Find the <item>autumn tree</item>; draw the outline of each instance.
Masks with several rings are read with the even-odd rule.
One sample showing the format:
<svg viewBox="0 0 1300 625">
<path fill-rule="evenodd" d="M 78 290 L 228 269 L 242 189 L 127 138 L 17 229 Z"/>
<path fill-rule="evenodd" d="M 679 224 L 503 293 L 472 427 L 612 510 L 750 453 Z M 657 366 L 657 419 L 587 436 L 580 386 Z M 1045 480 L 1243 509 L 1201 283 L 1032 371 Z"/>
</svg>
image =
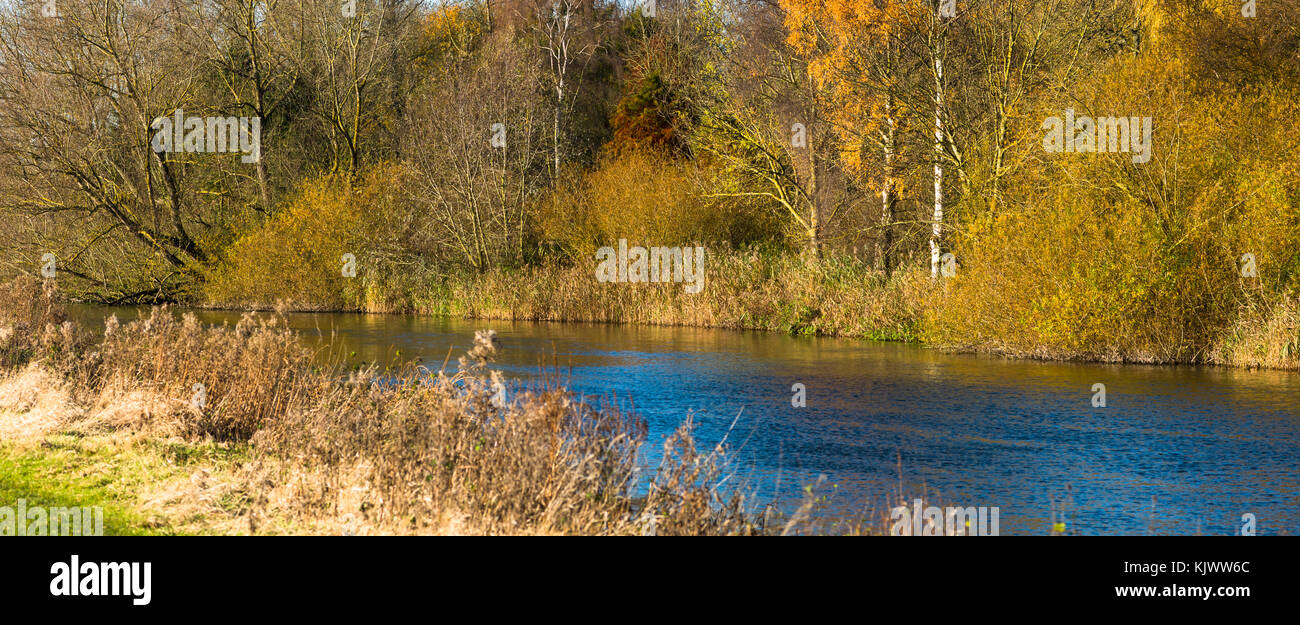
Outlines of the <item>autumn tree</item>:
<svg viewBox="0 0 1300 625">
<path fill-rule="evenodd" d="M 722 197 L 747 197 L 770 201 L 798 227 L 806 251 L 816 259 L 823 251 L 825 224 L 842 206 L 843 196 L 837 196 L 833 182 L 839 175 L 837 138 L 830 128 L 831 92 L 812 75 L 810 57 L 791 46 L 782 29 L 784 11 L 775 7 L 755 7 L 744 22 L 734 26 L 747 29 L 729 47 L 715 49 L 713 59 L 723 70 L 716 89 L 703 91 L 699 103 L 702 116 L 699 126 L 700 149 L 721 160 L 740 183 L 740 189 L 720 189 L 711 195 Z"/>
<path fill-rule="evenodd" d="M 825 116 L 842 141 L 841 154 L 846 172 L 879 188 L 880 203 L 874 259 L 876 267 L 887 273 L 890 269 L 891 238 L 900 181 L 897 168 L 900 157 L 900 127 L 906 116 L 899 90 L 901 77 L 906 73 L 900 40 L 904 36 L 902 3 L 891 0 L 883 2 L 856 2 L 849 0 L 782 0 L 789 45 L 810 58 L 809 72 L 818 85 L 830 91 L 833 105 Z M 869 152 L 879 155 L 879 159 L 871 158 Z"/>
</svg>

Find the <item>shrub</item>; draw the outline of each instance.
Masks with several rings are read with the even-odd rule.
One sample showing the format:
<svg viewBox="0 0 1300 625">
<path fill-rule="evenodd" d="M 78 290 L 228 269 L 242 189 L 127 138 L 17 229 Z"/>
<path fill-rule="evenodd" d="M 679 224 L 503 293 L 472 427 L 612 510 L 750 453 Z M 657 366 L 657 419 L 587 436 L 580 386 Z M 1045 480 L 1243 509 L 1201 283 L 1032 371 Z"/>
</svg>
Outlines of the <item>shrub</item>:
<svg viewBox="0 0 1300 625">
<path fill-rule="evenodd" d="M 1003 181 L 1006 198 L 1034 198 L 1007 201 L 986 212 L 968 216 L 953 233 L 952 244 L 959 263 L 958 275 L 935 286 L 925 317 L 925 340 L 944 345 L 1040 357 L 1152 362 L 1219 362 L 1236 348 L 1213 349 L 1226 344 L 1224 336 L 1258 336 L 1248 325 L 1278 324 L 1286 309 L 1277 305 L 1300 271 L 1300 186 L 1295 183 L 1298 166 L 1287 129 L 1298 111 L 1289 90 L 1275 85 L 1225 96 L 1204 84 L 1178 60 L 1147 57 L 1121 61 L 1084 81 L 1074 105 L 1080 115 L 1153 115 L 1156 127 L 1150 163 L 1134 165 L 1127 154 L 1051 155 L 1048 159 L 1030 158 L 1019 172 Z M 1239 259 L 1248 252 L 1257 260 L 1258 278 L 1242 278 Z M 1143 80 L 1152 84 L 1140 93 L 1115 87 Z M 1224 111 L 1255 111 L 1251 116 L 1222 115 Z"/>
<path fill-rule="evenodd" d="M 267 220 L 248 231 L 228 247 L 208 280 L 207 299 L 216 305 L 267 310 L 281 300 L 294 309 L 337 310 L 354 307 L 371 297 L 368 287 L 378 274 L 374 265 L 394 253 L 390 239 L 402 234 L 393 221 L 400 187 L 401 171 L 395 167 L 379 166 L 355 184 L 346 174 L 325 175 L 302 184 L 296 195 Z M 356 279 L 343 277 L 344 254 L 352 254 L 356 260 Z"/>
<path fill-rule="evenodd" d="M 0 368 L 15 368 L 37 360 L 45 361 L 66 372 L 76 365 L 90 339 L 88 334 L 68 321 L 65 300 L 52 280 L 43 283 L 30 276 L 19 276 L 12 281 L 0 285 L 0 349 Z"/>
<path fill-rule="evenodd" d="M 618 239 L 627 239 L 630 245 L 675 245 L 700 244 L 738 247 L 783 236 L 783 226 L 775 214 L 766 213 L 752 204 L 732 198 L 710 198 L 702 190 L 701 178 L 708 174 L 707 165 L 691 165 L 648 151 L 630 150 L 606 157 L 598 167 L 560 189 L 540 204 L 534 215 L 541 238 L 557 245 L 572 258 L 591 258 L 599 247 L 616 244 Z"/>
</svg>

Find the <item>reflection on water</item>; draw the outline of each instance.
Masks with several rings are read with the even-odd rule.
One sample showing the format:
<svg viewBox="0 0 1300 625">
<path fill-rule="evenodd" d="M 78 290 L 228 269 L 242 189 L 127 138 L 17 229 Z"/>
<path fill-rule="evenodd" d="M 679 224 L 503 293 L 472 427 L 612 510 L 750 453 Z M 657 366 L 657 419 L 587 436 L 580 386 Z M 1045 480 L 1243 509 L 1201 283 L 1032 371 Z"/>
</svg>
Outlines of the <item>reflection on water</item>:
<svg viewBox="0 0 1300 625">
<path fill-rule="evenodd" d="M 366 361 L 419 358 L 437 368 L 453 349 L 449 365 L 470 345 L 474 329 L 497 329 L 503 349 L 497 364 L 515 381 L 527 380 L 554 357 L 577 392 L 615 396 L 645 417 L 650 433 L 646 462 L 656 462 L 662 438 L 693 411 L 700 444 L 711 445 L 741 416 L 728 441 L 738 450 L 734 479 L 788 508 L 824 472 L 830 501 L 817 512 L 832 518 L 851 517 L 880 506 L 899 486 L 899 458 L 905 490 L 912 495 L 924 489 L 945 504 L 1000 507 L 1002 533 L 1048 533 L 1053 498 L 1070 497 L 1070 529 L 1080 533 L 1230 534 L 1239 531 L 1242 513 L 1255 513 L 1261 535 L 1300 531 L 1297 467 L 1300 463 L 1300 376 L 1294 373 L 1206 368 L 1052 363 L 945 354 L 914 346 L 736 331 L 585 324 L 497 322 L 359 314 L 293 314 L 289 323 L 311 341 L 335 341 L 336 351 Z M 204 322 L 237 322 L 239 313 L 198 311 Z M 1091 407 L 1092 384 L 1106 384 L 1107 408 Z M 792 384 L 806 385 L 807 408 L 791 407 Z M 101 321 L 106 309 L 79 309 L 86 322 Z M 124 322 L 137 316 L 134 309 L 114 309 Z"/>
</svg>

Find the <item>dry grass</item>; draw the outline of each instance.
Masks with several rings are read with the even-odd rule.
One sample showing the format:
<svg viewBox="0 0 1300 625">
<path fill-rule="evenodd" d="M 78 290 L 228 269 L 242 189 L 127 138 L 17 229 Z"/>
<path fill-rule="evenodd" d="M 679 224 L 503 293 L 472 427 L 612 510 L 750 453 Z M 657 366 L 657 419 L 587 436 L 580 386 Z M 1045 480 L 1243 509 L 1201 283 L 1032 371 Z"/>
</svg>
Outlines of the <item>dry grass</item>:
<svg viewBox="0 0 1300 625">
<path fill-rule="evenodd" d="M 1288 369 L 1300 369 L 1300 300 L 1295 296 L 1289 296 L 1272 305 L 1262 304 L 1244 307 L 1236 323 L 1216 345 L 1212 355 L 1215 362 L 1237 366 Z"/>
<path fill-rule="evenodd" d="M 491 269 L 483 272 L 446 274 L 413 260 L 360 276 L 353 290 L 313 301 L 296 297 L 291 304 L 295 310 L 341 310 L 387 313 L 433 314 L 487 320 L 574 321 L 765 330 L 797 334 L 860 337 L 882 340 L 916 341 L 927 279 L 918 272 L 897 272 L 889 280 L 860 261 L 845 257 L 828 257 L 817 263 L 797 254 L 734 251 L 721 247 L 706 247 L 703 291 L 690 295 L 680 283 L 599 283 L 594 255 L 569 265 L 553 264 Z M 267 307 L 270 296 L 255 300 L 227 297 L 213 290 L 204 304 L 224 308 Z"/>
<path fill-rule="evenodd" d="M 102 454 L 146 466 L 170 467 L 139 491 L 145 519 L 164 512 L 178 518 L 158 524 L 198 531 L 277 533 L 754 534 L 764 532 L 761 516 L 746 513 L 744 496 L 718 490 L 726 457 L 723 449 L 696 451 L 688 423 L 667 441 L 662 465 L 647 470 L 639 460 L 646 429 L 635 416 L 581 399 L 550 380 L 509 392 L 490 364 L 496 349 L 494 332 L 481 332 L 454 374 L 409 366 L 395 372 L 319 367 L 278 316 L 247 316 L 236 326 L 205 327 L 190 315 L 179 319 L 161 307 L 147 317 L 123 325 L 109 318 L 101 343 L 78 343 L 72 358 L 41 357 L 0 381 L 0 444 L 44 437 L 44 445 L 82 454 Z M 238 450 L 239 462 L 195 464 L 190 474 L 175 474 L 174 449 Z M 40 311 L 6 312 L 4 319 L 58 319 L 57 294 L 46 289 L 51 305 Z M 206 403 L 193 402 L 194 384 L 205 386 Z M 72 433 L 73 441 L 50 442 L 56 431 Z"/>
<path fill-rule="evenodd" d="M 34 360 L 41 360 L 62 370 L 74 366 L 80 352 L 89 342 L 89 335 L 68 321 L 65 305 L 52 280 L 42 283 L 28 276 L 21 276 L 8 283 L 0 284 L 0 368 L 18 367 Z"/>
<path fill-rule="evenodd" d="M 647 496 L 633 501 L 645 428 L 637 419 L 608 406 L 592 406 L 549 381 L 503 401 L 501 379 L 487 368 L 495 349 L 495 334 L 483 331 L 455 374 L 410 368 L 392 377 L 365 370 L 333 385 L 318 400 L 259 431 L 253 442 L 282 461 L 267 472 L 269 485 L 291 485 L 291 493 L 278 492 L 278 515 L 305 523 L 334 518 L 356 533 L 437 533 L 452 522 L 485 533 L 629 534 L 634 533 L 750 533 L 757 531 L 711 488 L 709 464 L 689 451 L 658 468 Z M 676 441 L 690 441 L 683 432 Z"/>
<path fill-rule="evenodd" d="M 38 443 L 46 435 L 79 416 L 65 382 L 39 364 L 31 364 L 0 379 L 0 441 L 26 446 Z"/>
<path fill-rule="evenodd" d="M 816 264 L 801 256 L 707 250 L 703 291 L 695 294 L 686 293 L 681 283 L 601 283 L 596 280 L 595 261 L 570 267 L 553 266 L 493 271 L 443 282 L 439 295 L 425 305 L 415 304 L 417 311 L 480 319 L 603 322 L 764 330 L 798 334 L 861 337 L 883 340 L 916 340 L 926 281 L 913 272 L 900 272 L 888 281 L 857 260 L 830 257 Z"/>
<path fill-rule="evenodd" d="M 265 316 L 245 315 L 236 326 L 205 327 L 190 313 L 178 320 L 165 308 L 154 308 L 149 317 L 121 326 L 114 317 L 107 320 L 104 339 L 96 353 L 84 361 L 82 379 L 91 380 L 101 393 L 129 394 L 142 392 L 145 398 L 162 398 L 174 405 L 166 411 L 182 417 L 181 427 L 194 436 L 210 436 L 218 440 L 246 440 L 266 422 L 280 417 L 324 379 L 311 366 L 311 353 L 301 345 L 279 315 Z"/>
</svg>

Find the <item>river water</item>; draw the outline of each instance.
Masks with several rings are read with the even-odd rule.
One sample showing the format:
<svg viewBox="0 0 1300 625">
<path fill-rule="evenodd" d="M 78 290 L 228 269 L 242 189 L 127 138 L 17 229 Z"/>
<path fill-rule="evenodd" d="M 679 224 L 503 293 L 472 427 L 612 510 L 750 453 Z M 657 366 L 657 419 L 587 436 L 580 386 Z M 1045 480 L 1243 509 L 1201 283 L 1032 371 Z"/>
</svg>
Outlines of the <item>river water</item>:
<svg viewBox="0 0 1300 625">
<path fill-rule="evenodd" d="M 825 474 L 815 514 L 828 521 L 880 515 L 889 497 L 901 491 L 909 497 L 923 494 L 937 505 L 998 506 L 1002 534 L 1050 534 L 1054 509 L 1064 509 L 1067 532 L 1082 534 L 1239 534 L 1246 513 L 1255 515 L 1258 534 L 1296 534 L 1300 526 L 1300 374 L 1215 368 L 1053 363 L 945 353 L 910 345 L 722 330 L 567 323 L 489 322 L 439 318 L 332 313 L 290 315 L 290 324 L 310 341 L 331 342 L 355 362 L 419 358 L 437 368 L 452 348 L 450 367 L 471 343 L 474 329 L 495 328 L 503 347 L 496 365 L 520 384 L 536 376 L 542 363 L 558 362 L 573 391 L 615 398 L 644 417 L 650 434 L 644 461 L 655 463 L 664 437 L 693 413 L 699 444 L 710 446 L 725 434 L 733 452 L 732 483 L 789 512 L 799 504 L 806 487 Z M 238 312 L 196 311 L 203 322 L 237 322 Z M 1105 384 L 1106 407 L 1093 407 L 1094 384 Z M 110 310 L 80 309 L 77 316 L 94 323 Z M 794 384 L 804 384 L 806 407 L 792 406 Z M 139 314 L 135 309 L 113 309 L 124 323 Z"/>
</svg>

